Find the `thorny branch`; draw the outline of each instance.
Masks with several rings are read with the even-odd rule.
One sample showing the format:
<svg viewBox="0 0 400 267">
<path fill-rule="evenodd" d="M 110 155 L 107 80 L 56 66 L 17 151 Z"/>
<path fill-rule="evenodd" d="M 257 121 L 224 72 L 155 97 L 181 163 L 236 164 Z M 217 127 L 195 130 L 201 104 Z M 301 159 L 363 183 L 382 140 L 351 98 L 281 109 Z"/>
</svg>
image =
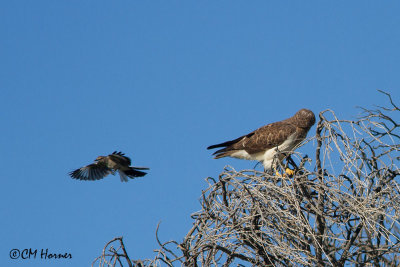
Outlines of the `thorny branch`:
<svg viewBox="0 0 400 267">
<path fill-rule="evenodd" d="M 100 261 L 100 266 L 119 266 L 125 258 L 130 266 L 207 266 L 279 266 L 342 266 L 350 264 L 361 266 L 400 266 L 400 187 L 398 179 L 400 175 L 399 165 L 400 155 L 400 128 L 398 117 L 400 109 L 394 104 L 390 95 L 383 93 L 389 96 L 391 108 L 380 108 L 376 110 L 364 110 L 362 117 L 355 120 L 339 120 L 333 111 L 325 110 L 320 113 L 315 136 L 306 141 L 311 143 L 315 140 L 317 144 L 313 157 L 302 156 L 298 153 L 292 155 L 300 163 L 293 177 L 279 176 L 254 170 L 237 171 L 230 167 L 225 168 L 217 180 L 211 177 L 207 177 L 208 188 L 201 193 L 201 210 L 192 215 L 193 226 L 181 242 L 171 241 L 163 243 L 157 238 L 160 248 L 156 250 L 156 258 L 140 261 L 130 261 L 123 246 L 122 238 L 116 238 L 107 244 L 101 256 L 94 261 Z M 105 249 L 112 243 L 120 240 L 122 253 L 114 249 Z"/>
</svg>

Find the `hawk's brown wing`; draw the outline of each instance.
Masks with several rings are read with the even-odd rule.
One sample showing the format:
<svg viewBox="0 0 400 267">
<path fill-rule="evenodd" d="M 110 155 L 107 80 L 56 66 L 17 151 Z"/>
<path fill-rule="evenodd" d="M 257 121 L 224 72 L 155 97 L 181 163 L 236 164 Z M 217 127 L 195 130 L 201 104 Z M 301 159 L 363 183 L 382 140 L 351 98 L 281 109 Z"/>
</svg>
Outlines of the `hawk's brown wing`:
<svg viewBox="0 0 400 267">
<path fill-rule="evenodd" d="M 280 121 L 262 127 L 246 135 L 240 137 L 236 139 L 219 144 L 208 147 L 210 149 L 220 147 L 226 147 L 215 152 L 214 151 L 215 158 L 219 158 L 227 156 L 231 154 L 230 152 L 238 150 L 245 150 L 247 153 L 252 154 L 263 152 L 268 149 L 276 147 L 280 145 L 289 138 L 289 136 L 296 132 L 296 128 L 294 125 L 290 124 L 285 121 Z"/>
<path fill-rule="evenodd" d="M 83 167 L 73 171 L 69 173 L 70 176 L 75 179 L 84 180 L 99 180 L 103 178 L 109 174 L 113 172 L 103 164 L 99 163 L 95 163 Z"/>
<path fill-rule="evenodd" d="M 262 152 L 280 145 L 289 138 L 289 136 L 296 132 L 296 126 L 283 122 L 277 122 L 262 127 L 256 130 L 250 134 L 245 136 L 237 142 L 228 147 L 227 146 L 227 150 L 240 150 L 244 149 L 247 153 L 252 154 Z"/>
</svg>

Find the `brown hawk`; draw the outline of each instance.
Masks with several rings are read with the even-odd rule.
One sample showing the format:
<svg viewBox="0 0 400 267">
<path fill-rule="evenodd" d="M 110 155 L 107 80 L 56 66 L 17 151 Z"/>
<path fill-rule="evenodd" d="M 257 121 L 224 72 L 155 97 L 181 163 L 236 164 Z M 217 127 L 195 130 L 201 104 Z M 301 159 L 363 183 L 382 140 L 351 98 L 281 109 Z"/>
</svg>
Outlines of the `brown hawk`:
<svg viewBox="0 0 400 267">
<path fill-rule="evenodd" d="M 210 146 L 207 149 L 223 147 L 223 148 L 213 153 L 216 159 L 224 157 L 232 157 L 242 159 L 260 161 L 263 165 L 265 170 L 275 169 L 277 165 L 274 163 L 275 153 L 281 152 L 277 159 L 281 162 L 285 157 L 284 153 L 294 151 L 297 147 L 298 144 L 306 138 L 307 133 L 315 123 L 315 115 L 311 110 L 305 109 L 300 109 L 293 117 L 277 122 L 266 125 L 248 134 L 227 142 Z"/>
</svg>

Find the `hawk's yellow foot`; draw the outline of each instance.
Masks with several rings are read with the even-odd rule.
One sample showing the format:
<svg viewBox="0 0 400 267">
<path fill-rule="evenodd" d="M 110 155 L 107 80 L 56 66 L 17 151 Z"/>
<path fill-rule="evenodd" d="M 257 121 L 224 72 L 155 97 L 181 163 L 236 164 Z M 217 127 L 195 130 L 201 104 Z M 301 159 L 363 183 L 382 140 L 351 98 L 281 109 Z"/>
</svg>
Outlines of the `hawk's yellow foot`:
<svg viewBox="0 0 400 267">
<path fill-rule="evenodd" d="M 290 169 L 291 168 L 286 168 L 286 169 L 283 175 L 282 174 L 277 170 L 276 169 L 275 175 L 281 177 L 285 176 L 284 175 L 285 174 L 286 174 L 290 177 L 292 177 L 294 174 L 294 170 Z"/>
<path fill-rule="evenodd" d="M 294 170 L 290 169 L 291 168 L 286 168 L 285 173 L 289 175 L 289 177 L 292 177 L 294 174 L 295 173 Z"/>
</svg>

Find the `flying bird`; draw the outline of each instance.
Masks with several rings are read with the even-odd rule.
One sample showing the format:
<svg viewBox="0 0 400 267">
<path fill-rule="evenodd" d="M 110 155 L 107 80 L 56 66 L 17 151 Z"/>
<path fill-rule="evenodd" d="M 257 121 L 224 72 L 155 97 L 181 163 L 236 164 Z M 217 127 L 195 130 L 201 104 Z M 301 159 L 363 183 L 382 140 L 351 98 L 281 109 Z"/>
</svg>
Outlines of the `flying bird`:
<svg viewBox="0 0 400 267">
<path fill-rule="evenodd" d="M 99 156 L 95 159 L 95 163 L 82 167 L 69 173 L 72 178 L 82 180 L 99 180 L 110 174 L 114 175 L 116 171 L 118 171 L 122 182 L 128 182 L 128 177 L 131 178 L 141 177 L 147 174 L 147 173 L 140 170 L 150 170 L 146 167 L 131 167 L 131 159 L 121 152 L 114 151 L 113 153 L 107 156 Z"/>
<path fill-rule="evenodd" d="M 285 156 L 284 153 L 294 151 L 299 143 L 305 139 L 309 130 L 315 123 L 315 115 L 311 110 L 305 109 L 300 109 L 293 117 L 277 122 L 266 125 L 248 134 L 233 140 L 210 146 L 206 149 L 211 149 L 223 147 L 223 148 L 214 152 L 215 159 L 226 157 L 230 157 L 249 160 L 256 160 L 262 163 L 265 171 L 269 170 L 276 169 L 277 165 L 274 161 L 275 155 L 280 152 L 277 160 L 281 163 Z M 293 171 L 289 172 L 287 169 L 287 172 L 293 174 Z"/>
</svg>

